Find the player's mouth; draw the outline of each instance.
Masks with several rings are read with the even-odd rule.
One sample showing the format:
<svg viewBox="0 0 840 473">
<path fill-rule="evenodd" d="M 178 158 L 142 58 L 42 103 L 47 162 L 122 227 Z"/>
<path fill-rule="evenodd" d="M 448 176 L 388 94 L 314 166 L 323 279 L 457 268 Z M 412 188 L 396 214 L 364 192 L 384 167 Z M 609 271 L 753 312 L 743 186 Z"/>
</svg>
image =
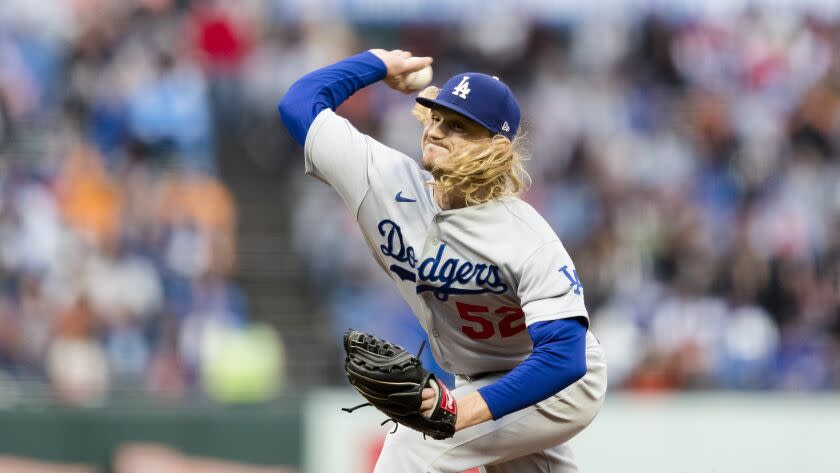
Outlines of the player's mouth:
<svg viewBox="0 0 840 473">
<path fill-rule="evenodd" d="M 447 151 L 449 150 L 447 147 L 442 144 L 433 142 L 431 141 L 427 141 L 425 145 L 427 147 L 431 146 L 443 149 Z"/>
</svg>

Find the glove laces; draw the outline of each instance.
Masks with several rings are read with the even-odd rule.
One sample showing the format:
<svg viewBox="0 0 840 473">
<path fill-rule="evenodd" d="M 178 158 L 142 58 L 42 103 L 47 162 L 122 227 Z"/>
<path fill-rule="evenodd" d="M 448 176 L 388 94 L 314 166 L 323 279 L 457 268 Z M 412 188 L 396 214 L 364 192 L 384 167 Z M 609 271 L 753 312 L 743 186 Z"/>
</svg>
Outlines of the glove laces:
<svg viewBox="0 0 840 473">
<path fill-rule="evenodd" d="M 341 408 L 342 411 L 349 413 L 351 413 L 361 408 L 372 406 L 371 402 L 367 402 L 348 408 Z M 392 418 L 388 418 L 380 423 L 380 426 L 383 426 L 389 422 L 394 422 L 394 429 L 389 433 L 394 434 L 397 430 L 399 423 Z M 419 359 L 424 349 L 426 344 L 426 340 L 423 340 L 416 356 Z M 424 432 L 423 435 L 424 440 L 426 439 L 426 435 Z"/>
</svg>

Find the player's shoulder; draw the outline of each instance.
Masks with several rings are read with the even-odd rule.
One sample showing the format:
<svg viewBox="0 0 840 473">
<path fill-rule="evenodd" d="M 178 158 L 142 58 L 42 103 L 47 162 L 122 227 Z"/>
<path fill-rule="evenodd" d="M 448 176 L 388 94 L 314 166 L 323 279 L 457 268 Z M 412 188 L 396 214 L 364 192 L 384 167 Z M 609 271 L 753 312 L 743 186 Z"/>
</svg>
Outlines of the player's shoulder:
<svg viewBox="0 0 840 473">
<path fill-rule="evenodd" d="M 506 215 L 506 219 L 512 224 L 512 228 L 518 233 L 523 240 L 529 241 L 536 245 L 542 245 L 554 241 L 559 241 L 558 235 L 541 214 L 531 205 L 520 198 L 515 196 L 507 196 L 497 199 L 498 205 L 502 213 Z"/>
<path fill-rule="evenodd" d="M 366 156 L 380 173 L 387 175 L 392 172 L 414 174 L 418 174 L 421 170 L 415 160 L 405 154 L 382 143 L 370 136 L 360 131 L 347 119 L 328 108 L 321 111 L 312 123 L 304 151 L 310 152 L 316 143 L 326 144 L 328 148 L 346 151 L 352 149 L 363 150 Z"/>
</svg>

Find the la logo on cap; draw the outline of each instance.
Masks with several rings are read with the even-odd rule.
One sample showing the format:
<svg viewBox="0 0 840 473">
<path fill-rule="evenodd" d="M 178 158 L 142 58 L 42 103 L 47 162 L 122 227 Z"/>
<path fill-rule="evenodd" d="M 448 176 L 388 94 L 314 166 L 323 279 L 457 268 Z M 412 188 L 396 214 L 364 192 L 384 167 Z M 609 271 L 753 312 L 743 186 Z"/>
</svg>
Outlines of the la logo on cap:
<svg viewBox="0 0 840 473">
<path fill-rule="evenodd" d="M 469 76 L 463 76 L 461 81 L 453 90 L 452 95 L 460 96 L 462 99 L 466 99 L 471 90 L 469 87 Z"/>
</svg>

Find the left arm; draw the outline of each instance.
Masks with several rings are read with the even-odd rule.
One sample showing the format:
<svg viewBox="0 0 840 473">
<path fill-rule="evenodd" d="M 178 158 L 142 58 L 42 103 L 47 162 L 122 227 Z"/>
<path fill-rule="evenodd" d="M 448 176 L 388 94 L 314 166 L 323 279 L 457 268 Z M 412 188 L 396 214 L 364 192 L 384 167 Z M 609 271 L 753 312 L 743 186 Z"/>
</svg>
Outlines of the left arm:
<svg viewBox="0 0 840 473">
<path fill-rule="evenodd" d="M 583 318 L 568 318 L 534 323 L 527 329 L 534 343 L 534 352 L 510 372 L 497 381 L 457 400 L 459 411 L 456 424 L 456 431 L 493 419 L 497 419 L 503 416 L 539 402 L 564 389 L 585 375 L 586 371 L 585 343 L 587 328 Z M 431 389 L 424 389 L 423 394 L 424 403 L 421 410 L 425 412 L 433 406 L 435 392 Z"/>
</svg>

